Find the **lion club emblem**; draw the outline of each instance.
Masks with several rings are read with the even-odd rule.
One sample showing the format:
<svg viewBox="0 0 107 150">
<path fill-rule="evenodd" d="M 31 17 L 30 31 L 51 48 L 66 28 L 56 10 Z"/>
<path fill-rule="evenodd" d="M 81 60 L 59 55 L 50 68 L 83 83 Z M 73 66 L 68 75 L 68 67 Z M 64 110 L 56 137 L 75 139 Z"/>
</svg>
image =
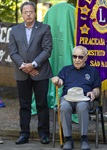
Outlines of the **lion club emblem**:
<svg viewBox="0 0 107 150">
<path fill-rule="evenodd" d="M 93 7 L 92 12 L 90 16 L 90 17 L 92 20 L 92 24 L 97 31 L 101 33 L 106 33 L 107 31 L 107 18 L 106 13 L 103 12 L 107 11 L 107 1 L 97 0 L 96 1 L 96 2 L 94 6 Z"/>
</svg>

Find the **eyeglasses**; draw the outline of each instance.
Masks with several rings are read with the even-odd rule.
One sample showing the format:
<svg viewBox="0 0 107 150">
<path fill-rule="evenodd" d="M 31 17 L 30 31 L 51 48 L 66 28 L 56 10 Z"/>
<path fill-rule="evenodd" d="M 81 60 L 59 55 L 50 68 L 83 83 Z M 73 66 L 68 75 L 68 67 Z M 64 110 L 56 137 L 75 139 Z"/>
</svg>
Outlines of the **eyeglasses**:
<svg viewBox="0 0 107 150">
<path fill-rule="evenodd" d="M 21 12 L 26 15 L 34 13 L 36 11 L 24 11 L 26 12 Z"/>
<path fill-rule="evenodd" d="M 83 58 L 86 56 L 79 55 L 81 56 L 73 55 L 72 54 L 73 59 L 77 59 L 78 56 L 78 59 L 83 60 Z"/>
</svg>

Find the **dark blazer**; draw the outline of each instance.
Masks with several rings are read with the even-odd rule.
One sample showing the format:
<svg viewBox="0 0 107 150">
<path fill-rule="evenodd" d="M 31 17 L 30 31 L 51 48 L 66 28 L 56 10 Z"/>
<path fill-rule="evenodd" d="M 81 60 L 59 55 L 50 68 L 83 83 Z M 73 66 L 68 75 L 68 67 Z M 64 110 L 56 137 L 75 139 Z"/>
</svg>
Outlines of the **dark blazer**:
<svg viewBox="0 0 107 150">
<path fill-rule="evenodd" d="M 38 65 L 37 69 L 39 70 L 39 75 L 38 75 L 34 77 L 32 76 L 30 77 L 34 80 L 40 80 L 47 79 L 52 77 L 52 72 L 51 67 L 49 61 L 49 57 L 51 56 L 52 46 L 52 37 L 50 29 L 50 26 L 36 21 L 33 27 L 31 36 L 30 41 L 28 46 L 26 35 L 25 27 L 25 23 L 24 22 L 13 27 L 10 33 L 9 42 L 9 53 L 11 58 L 15 65 L 15 79 L 18 80 L 25 80 L 28 78 L 28 74 L 24 73 L 23 71 L 19 70 L 20 65 L 21 67 L 22 62 L 28 63 L 32 63 L 35 60 Z"/>
</svg>

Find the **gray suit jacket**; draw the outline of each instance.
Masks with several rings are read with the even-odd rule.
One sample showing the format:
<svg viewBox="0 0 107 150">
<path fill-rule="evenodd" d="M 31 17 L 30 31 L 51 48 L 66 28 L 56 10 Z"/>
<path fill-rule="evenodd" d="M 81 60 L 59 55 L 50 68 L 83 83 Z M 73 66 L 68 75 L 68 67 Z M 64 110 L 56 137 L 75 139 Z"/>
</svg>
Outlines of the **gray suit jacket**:
<svg viewBox="0 0 107 150">
<path fill-rule="evenodd" d="M 9 53 L 11 58 L 15 65 L 15 79 L 18 80 L 25 80 L 28 78 L 28 74 L 24 73 L 23 71 L 19 70 L 20 65 L 21 67 L 22 62 L 28 63 L 32 63 L 35 60 L 38 65 L 37 69 L 39 70 L 39 75 L 35 76 L 36 77 L 31 76 L 32 79 L 35 80 L 43 80 L 52 77 L 52 72 L 50 64 L 48 59 L 51 55 L 52 47 L 52 36 L 50 30 L 50 26 L 47 25 L 36 21 L 33 27 L 31 36 L 30 41 L 28 46 L 26 35 L 25 27 L 25 23 L 24 22 L 13 27 L 10 33 L 9 42 Z"/>
</svg>

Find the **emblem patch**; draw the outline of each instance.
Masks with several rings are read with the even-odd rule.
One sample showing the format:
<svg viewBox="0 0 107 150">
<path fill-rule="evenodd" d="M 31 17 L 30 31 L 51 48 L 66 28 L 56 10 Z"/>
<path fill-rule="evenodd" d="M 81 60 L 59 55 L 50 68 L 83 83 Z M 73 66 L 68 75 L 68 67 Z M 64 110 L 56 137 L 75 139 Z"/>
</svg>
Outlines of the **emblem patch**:
<svg viewBox="0 0 107 150">
<path fill-rule="evenodd" d="M 89 81 L 90 79 L 90 75 L 89 74 L 85 74 L 85 79 Z"/>
</svg>

